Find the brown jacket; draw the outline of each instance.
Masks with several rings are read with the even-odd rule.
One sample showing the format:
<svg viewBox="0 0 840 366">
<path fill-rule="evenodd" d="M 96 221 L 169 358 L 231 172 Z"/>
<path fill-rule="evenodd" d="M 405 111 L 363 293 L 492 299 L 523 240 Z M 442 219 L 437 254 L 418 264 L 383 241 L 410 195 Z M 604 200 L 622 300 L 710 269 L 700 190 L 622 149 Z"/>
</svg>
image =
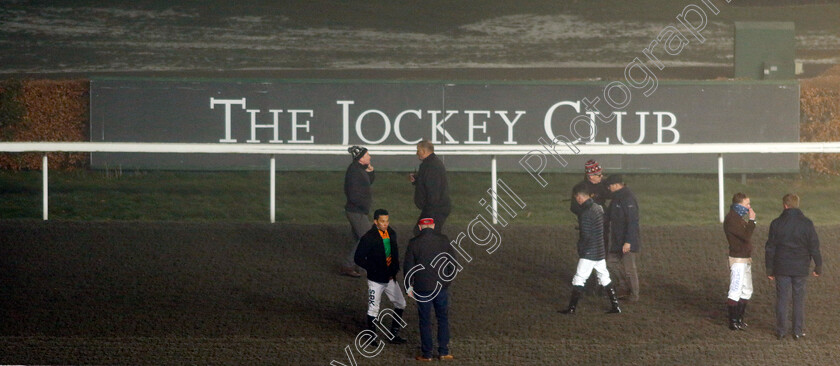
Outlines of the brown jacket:
<svg viewBox="0 0 840 366">
<path fill-rule="evenodd" d="M 737 258 L 750 258 L 752 251 L 751 237 L 755 228 L 755 222 L 751 220 L 747 222 L 733 210 L 731 208 L 724 221 L 724 231 L 730 247 L 729 256 Z"/>
</svg>

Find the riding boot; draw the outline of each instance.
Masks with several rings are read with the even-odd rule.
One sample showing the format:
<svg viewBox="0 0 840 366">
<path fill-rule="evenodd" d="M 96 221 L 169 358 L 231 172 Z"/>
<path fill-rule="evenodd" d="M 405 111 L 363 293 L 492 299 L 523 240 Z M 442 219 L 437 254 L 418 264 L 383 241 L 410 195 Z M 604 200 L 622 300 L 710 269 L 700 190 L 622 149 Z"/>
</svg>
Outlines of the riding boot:
<svg viewBox="0 0 840 366">
<path fill-rule="evenodd" d="M 567 309 L 561 310 L 558 312 L 565 314 L 575 314 L 576 308 L 582 292 L 583 290 L 583 286 L 573 286 L 570 301 Z"/>
<path fill-rule="evenodd" d="M 396 319 L 392 319 L 391 326 L 390 330 L 394 337 L 388 341 L 393 344 L 404 344 L 408 342 L 405 339 L 399 336 L 400 329 L 402 328 L 398 321 Z M 404 309 L 395 309 L 394 310 L 398 317 L 402 319 Z"/>
<path fill-rule="evenodd" d="M 610 285 L 605 286 L 605 291 L 606 289 L 611 305 L 611 309 L 606 313 L 611 314 L 616 314 L 621 312 L 620 307 L 619 309 L 618 299 L 616 295 L 615 290 L 612 284 L 608 284 Z"/>
<path fill-rule="evenodd" d="M 743 330 L 747 330 L 746 329 L 748 325 L 743 320 L 743 318 L 747 304 L 748 300 L 744 299 L 741 299 L 738 303 L 738 321 L 739 329 Z"/>
<path fill-rule="evenodd" d="M 374 321 L 376 318 L 376 317 L 368 315 L 367 314 L 367 319 L 366 323 L 367 327 L 366 329 L 371 331 L 376 332 L 376 327 L 374 323 Z"/>
<path fill-rule="evenodd" d="M 741 330 L 740 325 L 738 321 L 738 305 L 733 305 L 727 304 L 729 320 L 729 329 L 732 330 Z"/>
</svg>

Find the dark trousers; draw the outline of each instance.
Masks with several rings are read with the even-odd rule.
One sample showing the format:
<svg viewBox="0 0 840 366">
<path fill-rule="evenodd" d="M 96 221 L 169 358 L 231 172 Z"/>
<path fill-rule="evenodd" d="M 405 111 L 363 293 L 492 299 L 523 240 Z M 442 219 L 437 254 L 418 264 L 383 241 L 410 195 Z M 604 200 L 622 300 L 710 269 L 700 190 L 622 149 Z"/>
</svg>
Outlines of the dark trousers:
<svg viewBox="0 0 840 366">
<path fill-rule="evenodd" d="M 448 309 L 449 301 L 448 288 L 443 288 L 434 298 L 426 302 L 417 302 L 417 306 L 419 315 L 419 326 L 421 338 L 421 351 L 423 356 L 429 358 L 432 356 L 433 343 L 432 336 L 431 312 L 433 307 L 437 318 L 438 328 L 437 335 L 439 355 L 449 355 L 449 350 L 448 346 L 450 338 L 448 318 Z M 432 292 L 425 293 L 418 292 L 419 298 L 431 296 Z"/>
<path fill-rule="evenodd" d="M 793 331 L 795 335 L 802 335 L 804 330 L 804 311 L 806 291 L 806 284 L 807 276 L 775 276 L 777 298 L 776 307 L 777 335 L 786 335 L 788 331 L 788 308 L 792 297 L 793 307 Z"/>
<path fill-rule="evenodd" d="M 358 246 L 359 240 L 366 232 L 370 230 L 372 223 L 367 214 L 362 213 L 350 212 L 345 211 L 348 220 L 350 224 L 351 230 L 350 235 L 351 243 L 349 246 L 350 250 L 348 254 L 344 256 L 342 265 L 346 268 L 355 268 L 354 258 L 356 250 Z"/>
<path fill-rule="evenodd" d="M 443 226 L 449 214 L 436 214 L 422 215 L 422 213 L 415 223 L 414 228 L 414 236 L 419 235 L 420 231 L 417 224 L 420 219 L 427 218 L 433 218 L 435 225 L 434 231 L 437 233 L 442 233 Z"/>
</svg>

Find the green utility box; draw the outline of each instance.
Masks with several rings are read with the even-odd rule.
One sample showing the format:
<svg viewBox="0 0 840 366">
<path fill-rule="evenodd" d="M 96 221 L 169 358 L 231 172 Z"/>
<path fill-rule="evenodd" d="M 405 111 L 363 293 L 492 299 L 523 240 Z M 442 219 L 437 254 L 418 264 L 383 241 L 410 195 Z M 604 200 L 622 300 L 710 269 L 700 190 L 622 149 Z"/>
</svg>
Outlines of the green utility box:
<svg viewBox="0 0 840 366">
<path fill-rule="evenodd" d="M 757 80 L 776 80 L 793 79 L 795 75 L 795 28 L 793 22 L 735 22 L 735 78 Z"/>
</svg>

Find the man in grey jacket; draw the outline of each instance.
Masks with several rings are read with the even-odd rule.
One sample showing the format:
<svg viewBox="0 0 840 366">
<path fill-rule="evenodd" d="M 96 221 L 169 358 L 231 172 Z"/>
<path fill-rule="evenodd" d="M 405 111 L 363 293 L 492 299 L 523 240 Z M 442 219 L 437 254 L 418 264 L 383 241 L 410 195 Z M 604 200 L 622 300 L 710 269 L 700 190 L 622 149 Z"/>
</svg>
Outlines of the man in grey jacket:
<svg viewBox="0 0 840 366">
<path fill-rule="evenodd" d="M 607 313 L 621 313 L 618 302 L 606 265 L 603 230 L 604 213 L 603 208 L 594 202 L 588 189 L 584 185 L 579 185 L 574 188 L 573 197 L 581 207 L 581 212 L 579 216 L 579 238 L 577 245 L 579 259 L 575 276 L 572 281 L 573 288 L 568 308 L 559 312 L 566 314 L 574 314 L 585 283 L 593 271 L 597 271 L 599 284 L 605 288 L 610 300 L 611 308 Z"/>
<path fill-rule="evenodd" d="M 765 249 L 766 270 L 770 280 L 775 280 L 777 297 L 776 310 L 776 326 L 777 336 L 780 340 L 784 338 L 788 332 L 788 307 L 792 294 L 793 304 L 793 336 L 795 340 L 800 340 L 805 336 L 804 329 L 804 308 L 806 283 L 809 273 L 815 277 L 820 276 L 822 269 L 822 262 L 819 247 L 819 240 L 812 221 L 803 215 L 799 207 L 799 197 L 794 194 L 786 194 L 783 198 L 783 204 L 784 210 L 780 216 L 771 223 Z M 813 259 L 815 266 L 810 272 L 810 264 Z"/>
</svg>

